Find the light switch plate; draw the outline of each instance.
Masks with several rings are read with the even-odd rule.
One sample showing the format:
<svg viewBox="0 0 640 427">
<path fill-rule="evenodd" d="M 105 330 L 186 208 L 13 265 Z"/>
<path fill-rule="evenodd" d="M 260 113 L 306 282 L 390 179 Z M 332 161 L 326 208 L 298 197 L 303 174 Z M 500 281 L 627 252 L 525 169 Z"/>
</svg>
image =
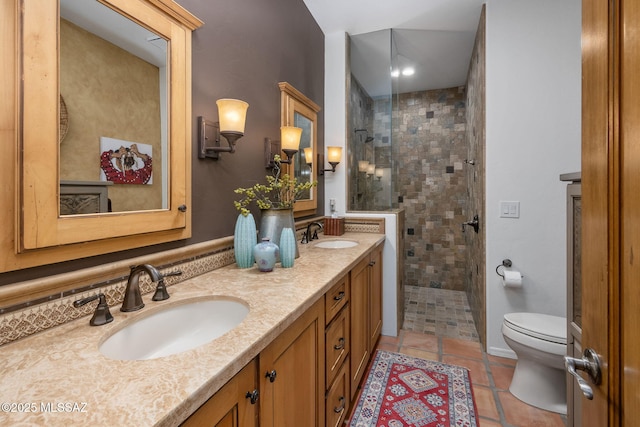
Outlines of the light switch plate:
<svg viewBox="0 0 640 427">
<path fill-rule="evenodd" d="M 520 218 L 520 201 L 500 201 L 500 218 Z"/>
</svg>

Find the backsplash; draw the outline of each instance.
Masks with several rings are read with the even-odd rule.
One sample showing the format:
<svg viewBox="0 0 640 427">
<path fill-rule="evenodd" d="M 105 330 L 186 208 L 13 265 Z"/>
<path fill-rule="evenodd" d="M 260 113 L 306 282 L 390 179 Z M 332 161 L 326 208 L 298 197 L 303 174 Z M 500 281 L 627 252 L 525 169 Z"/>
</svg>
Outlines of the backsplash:
<svg viewBox="0 0 640 427">
<path fill-rule="evenodd" d="M 85 305 L 79 308 L 72 307 L 73 301 L 96 294 L 97 291 L 104 293 L 109 306 L 113 307 L 122 303 L 128 277 L 123 277 L 100 283 L 81 289 L 70 295 L 51 301 L 34 305 L 28 303 L 20 305 L 26 307 L 15 310 L 7 308 L 8 313 L 0 315 L 0 345 L 2 345 L 61 324 L 92 314 L 95 308 L 95 303 Z M 188 279 L 225 266 L 235 262 L 232 246 L 220 251 L 186 260 L 182 262 L 167 266 L 158 266 L 159 270 L 164 273 L 178 270 L 182 271 L 182 275 L 166 277 L 165 284 L 169 287 L 175 284 Z M 155 284 L 151 282 L 148 275 L 141 275 L 139 283 L 142 295 L 149 294 L 155 290 Z"/>
<path fill-rule="evenodd" d="M 85 316 L 92 316 L 96 303 L 87 304 L 79 308 L 72 307 L 73 301 L 96 294 L 98 291 L 104 293 L 108 304 L 112 310 L 122 303 L 128 277 L 124 276 L 95 283 L 58 295 L 43 298 L 0 309 L 0 346 L 11 342 Z M 179 261 L 165 264 L 147 261 L 153 264 L 163 273 L 180 270 L 183 275 L 166 277 L 165 282 L 171 293 L 171 286 L 191 278 L 231 264 L 235 262 L 232 238 L 226 238 L 210 245 L 211 249 L 195 256 L 191 256 Z M 371 218 L 347 218 L 345 222 L 345 232 L 355 232 L 384 233 L 384 220 Z M 151 282 L 148 275 L 140 275 L 140 287 L 142 295 L 151 294 L 155 289 L 155 284 Z M 300 240 L 307 223 L 322 219 L 315 218 L 296 223 L 296 239 Z"/>
</svg>

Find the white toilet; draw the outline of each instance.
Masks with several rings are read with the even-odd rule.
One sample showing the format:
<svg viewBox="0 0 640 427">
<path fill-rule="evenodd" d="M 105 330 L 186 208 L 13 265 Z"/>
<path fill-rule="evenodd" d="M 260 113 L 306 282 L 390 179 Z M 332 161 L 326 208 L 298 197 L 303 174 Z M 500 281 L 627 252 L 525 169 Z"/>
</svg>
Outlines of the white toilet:
<svg viewBox="0 0 640 427">
<path fill-rule="evenodd" d="M 566 375 L 564 364 L 564 356 L 566 352 L 566 318 L 538 313 L 509 313 L 504 315 L 502 330 L 505 341 L 516 354 L 518 359 L 509 390 L 515 397 L 528 404 L 546 410 L 563 414 L 567 414 Z"/>
</svg>

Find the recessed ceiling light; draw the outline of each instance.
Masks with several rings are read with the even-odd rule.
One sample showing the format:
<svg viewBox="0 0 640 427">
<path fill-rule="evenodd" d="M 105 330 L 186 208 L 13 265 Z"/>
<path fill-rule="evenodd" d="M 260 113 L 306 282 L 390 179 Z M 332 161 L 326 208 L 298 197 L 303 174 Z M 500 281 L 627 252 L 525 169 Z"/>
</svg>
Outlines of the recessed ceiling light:
<svg viewBox="0 0 640 427">
<path fill-rule="evenodd" d="M 410 76 L 414 74 L 415 73 L 415 69 L 411 67 L 406 67 L 408 68 L 403 69 L 402 74 L 404 76 Z"/>
</svg>

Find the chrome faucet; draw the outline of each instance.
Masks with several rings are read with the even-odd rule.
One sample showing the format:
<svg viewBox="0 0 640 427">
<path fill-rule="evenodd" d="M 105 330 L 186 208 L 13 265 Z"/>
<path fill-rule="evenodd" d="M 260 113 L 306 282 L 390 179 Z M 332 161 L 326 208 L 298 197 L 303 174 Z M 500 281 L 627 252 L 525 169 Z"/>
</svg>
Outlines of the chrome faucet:
<svg viewBox="0 0 640 427">
<path fill-rule="evenodd" d="M 135 266 L 131 266 L 131 268 L 125 291 L 125 294 L 122 306 L 120 310 L 124 312 L 128 312 L 140 310 L 144 307 L 144 303 L 142 299 L 141 292 L 139 286 L 139 275 L 143 272 L 147 272 L 153 282 L 159 281 L 163 277 L 156 268 L 148 264 L 142 264 Z"/>
<path fill-rule="evenodd" d="M 319 230 L 323 229 L 323 225 L 317 222 L 313 222 L 309 223 L 306 230 L 303 234 L 303 236 L 301 242 L 303 244 L 309 243 L 311 241 L 315 239 L 318 239 L 318 230 Z M 315 231 L 313 235 L 311 235 L 311 230 L 314 225 L 318 227 Z"/>
</svg>

